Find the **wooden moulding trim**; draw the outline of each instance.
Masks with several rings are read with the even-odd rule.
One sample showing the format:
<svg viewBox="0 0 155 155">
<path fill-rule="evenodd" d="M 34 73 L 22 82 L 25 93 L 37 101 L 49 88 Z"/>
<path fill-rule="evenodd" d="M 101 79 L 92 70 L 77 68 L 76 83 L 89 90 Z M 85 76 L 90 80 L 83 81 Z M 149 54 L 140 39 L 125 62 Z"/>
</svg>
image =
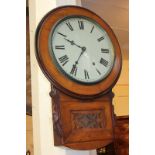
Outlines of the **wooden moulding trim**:
<svg viewBox="0 0 155 155">
<path fill-rule="evenodd" d="M 114 86 L 118 79 L 121 71 L 122 64 L 122 60 L 120 47 L 116 37 L 112 30 L 105 21 L 99 17 L 99 16 L 88 10 L 78 6 L 62 6 L 64 7 L 59 7 L 49 12 L 41 21 L 36 31 L 36 36 L 35 40 L 36 48 L 36 57 L 41 68 L 45 75 L 53 85 L 61 91 L 68 95 L 79 98 L 83 99 L 84 98 L 91 98 L 98 97 L 112 89 L 113 85 Z M 100 26 L 104 28 L 108 34 L 113 44 L 115 53 L 115 60 L 113 68 L 109 75 L 108 74 L 107 78 L 100 82 L 95 84 L 87 85 L 82 84 L 75 82 L 68 78 L 56 68 L 55 64 L 51 58 L 50 53 L 49 55 L 48 41 L 49 35 L 52 27 L 61 19 L 65 18 L 67 16 L 71 16 L 69 15 L 74 15 L 85 16 L 94 20 L 98 23 L 100 24 Z"/>
</svg>

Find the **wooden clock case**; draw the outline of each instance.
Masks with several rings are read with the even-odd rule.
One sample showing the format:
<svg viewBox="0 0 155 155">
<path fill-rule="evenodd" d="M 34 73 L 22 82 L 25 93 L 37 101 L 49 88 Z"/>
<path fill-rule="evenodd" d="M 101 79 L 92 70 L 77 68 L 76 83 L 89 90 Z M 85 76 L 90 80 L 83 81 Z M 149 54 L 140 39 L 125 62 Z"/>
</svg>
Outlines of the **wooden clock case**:
<svg viewBox="0 0 155 155">
<path fill-rule="evenodd" d="M 117 81 L 120 74 L 122 64 L 120 47 L 116 38 L 113 32 L 106 22 L 97 15 L 90 11 L 84 8 L 76 6 L 62 6 L 64 7 L 59 7 L 49 12 L 42 20 L 39 24 L 36 33 L 36 56 L 40 67 L 45 75 L 49 80 L 51 84 L 51 90 L 50 95 L 52 99 L 53 126 L 54 128 L 54 146 L 65 146 L 69 147 L 73 149 L 83 150 L 87 150 L 100 148 L 106 146 L 114 140 L 114 112 L 112 104 L 112 99 L 114 95 L 112 92 L 113 87 Z M 85 85 L 74 81 L 70 79 L 65 75 L 58 70 L 49 53 L 48 41 L 50 32 L 53 27 L 59 20 L 71 15 L 80 16 L 84 16 L 92 19 L 96 21 L 108 34 L 113 44 L 114 48 L 115 55 L 115 59 L 113 67 L 109 75 L 105 79 L 100 82 L 93 84 L 89 85 Z"/>
</svg>

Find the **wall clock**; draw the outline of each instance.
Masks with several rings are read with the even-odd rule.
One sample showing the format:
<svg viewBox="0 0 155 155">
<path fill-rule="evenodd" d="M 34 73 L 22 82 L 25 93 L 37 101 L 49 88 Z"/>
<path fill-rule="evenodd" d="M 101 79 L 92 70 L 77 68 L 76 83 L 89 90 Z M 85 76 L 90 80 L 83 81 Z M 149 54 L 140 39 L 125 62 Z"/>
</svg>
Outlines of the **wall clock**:
<svg viewBox="0 0 155 155">
<path fill-rule="evenodd" d="M 55 9 L 46 14 L 39 24 L 36 33 L 36 56 L 41 69 L 45 75 L 49 80 L 51 84 L 51 90 L 50 95 L 52 98 L 52 108 L 54 132 L 54 142 L 55 146 L 61 146 L 61 145 L 80 150 L 94 149 L 106 146 L 114 140 L 114 134 L 113 130 L 114 124 L 114 115 L 112 103 L 112 99 L 114 95 L 112 92 L 112 88 L 116 83 L 120 74 L 122 64 L 120 47 L 115 35 L 106 22 L 93 12 L 84 8 L 76 6 L 63 6 Z"/>
</svg>

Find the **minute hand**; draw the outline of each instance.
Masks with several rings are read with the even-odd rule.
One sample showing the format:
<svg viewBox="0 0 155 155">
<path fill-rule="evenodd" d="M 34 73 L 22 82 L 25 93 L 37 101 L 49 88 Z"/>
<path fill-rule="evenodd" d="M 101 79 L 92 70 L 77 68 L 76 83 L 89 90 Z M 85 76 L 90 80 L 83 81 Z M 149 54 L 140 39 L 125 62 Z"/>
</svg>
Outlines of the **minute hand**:
<svg viewBox="0 0 155 155">
<path fill-rule="evenodd" d="M 82 47 L 78 45 L 72 40 L 71 40 L 64 38 L 65 40 L 71 43 L 71 45 L 74 45 L 82 49 L 84 47 Z"/>
</svg>

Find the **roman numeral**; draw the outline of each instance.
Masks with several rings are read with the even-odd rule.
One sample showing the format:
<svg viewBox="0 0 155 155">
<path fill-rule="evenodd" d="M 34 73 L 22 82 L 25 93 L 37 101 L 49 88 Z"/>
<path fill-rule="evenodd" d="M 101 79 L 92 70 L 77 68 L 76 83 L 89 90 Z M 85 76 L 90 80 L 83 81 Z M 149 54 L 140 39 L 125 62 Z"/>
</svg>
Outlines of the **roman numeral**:
<svg viewBox="0 0 155 155">
<path fill-rule="evenodd" d="M 90 32 L 91 34 L 93 32 L 94 28 L 94 26 L 93 26 Z"/>
<path fill-rule="evenodd" d="M 73 27 L 71 26 L 70 22 L 67 22 L 66 24 L 71 31 L 73 31 Z"/>
<path fill-rule="evenodd" d="M 55 46 L 55 49 L 65 49 L 65 46 L 63 45 L 59 45 Z"/>
<path fill-rule="evenodd" d="M 63 37 L 67 37 L 67 36 L 59 32 L 57 33 L 63 36 Z"/>
<path fill-rule="evenodd" d="M 89 79 L 89 75 L 87 70 L 84 70 L 85 79 Z"/>
<path fill-rule="evenodd" d="M 97 39 L 98 41 L 99 42 L 103 40 L 105 38 L 103 36 Z"/>
<path fill-rule="evenodd" d="M 68 56 L 66 55 L 63 56 L 59 58 L 60 64 L 61 62 L 63 67 L 69 60 Z"/>
<path fill-rule="evenodd" d="M 109 49 L 105 49 L 101 48 L 101 53 L 109 53 Z"/>
<path fill-rule="evenodd" d="M 78 21 L 79 26 L 80 30 L 83 30 L 84 29 L 84 25 L 83 21 Z"/>
<path fill-rule="evenodd" d="M 100 59 L 100 63 L 106 67 L 107 67 L 108 63 L 108 61 L 102 58 Z"/>
<path fill-rule="evenodd" d="M 100 76 L 101 74 L 101 73 L 96 67 L 96 71 L 97 71 Z"/>
<path fill-rule="evenodd" d="M 71 70 L 70 74 L 76 76 L 77 70 L 77 66 L 75 65 L 74 64 Z"/>
</svg>

